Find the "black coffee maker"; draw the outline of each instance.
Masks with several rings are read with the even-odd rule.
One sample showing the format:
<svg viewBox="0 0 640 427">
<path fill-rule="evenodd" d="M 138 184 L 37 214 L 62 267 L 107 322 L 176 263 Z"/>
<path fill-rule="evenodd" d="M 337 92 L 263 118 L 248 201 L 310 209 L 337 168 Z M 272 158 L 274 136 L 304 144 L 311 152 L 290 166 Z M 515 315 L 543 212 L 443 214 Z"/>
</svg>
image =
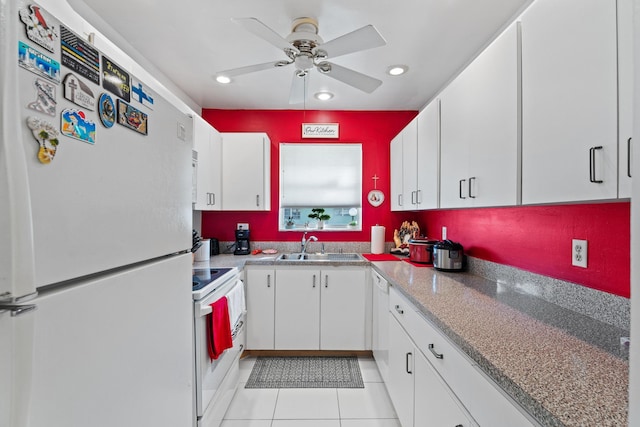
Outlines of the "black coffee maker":
<svg viewBox="0 0 640 427">
<path fill-rule="evenodd" d="M 235 231 L 235 235 L 236 241 L 235 246 L 234 255 L 246 255 L 250 254 L 250 244 L 249 236 L 250 234 L 248 230 L 239 229 Z"/>
</svg>

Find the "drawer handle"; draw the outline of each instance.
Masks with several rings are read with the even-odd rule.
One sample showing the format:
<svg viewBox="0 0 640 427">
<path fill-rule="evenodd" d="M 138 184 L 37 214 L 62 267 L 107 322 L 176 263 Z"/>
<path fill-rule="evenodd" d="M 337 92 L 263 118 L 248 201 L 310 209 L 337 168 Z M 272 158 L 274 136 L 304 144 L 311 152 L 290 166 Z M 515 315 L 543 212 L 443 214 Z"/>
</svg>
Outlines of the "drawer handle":
<svg viewBox="0 0 640 427">
<path fill-rule="evenodd" d="M 316 286 L 316 276 L 314 273 L 313 278 L 313 282 L 312 287 L 315 288 Z"/>
<path fill-rule="evenodd" d="M 401 306 L 397 305 L 396 304 L 395 309 L 399 314 L 404 314 L 404 311 L 399 307 Z"/>
<path fill-rule="evenodd" d="M 412 374 L 412 372 L 409 367 L 409 358 L 412 354 L 411 352 L 407 352 L 406 355 L 406 371 L 408 374 Z"/>
<path fill-rule="evenodd" d="M 269 273 L 267 276 L 267 287 L 271 287 L 271 276 Z"/>
<path fill-rule="evenodd" d="M 442 353 L 437 353 L 434 348 L 435 347 L 434 344 L 429 344 L 428 347 L 431 353 L 438 359 L 443 359 L 443 357 L 444 357 Z"/>
</svg>

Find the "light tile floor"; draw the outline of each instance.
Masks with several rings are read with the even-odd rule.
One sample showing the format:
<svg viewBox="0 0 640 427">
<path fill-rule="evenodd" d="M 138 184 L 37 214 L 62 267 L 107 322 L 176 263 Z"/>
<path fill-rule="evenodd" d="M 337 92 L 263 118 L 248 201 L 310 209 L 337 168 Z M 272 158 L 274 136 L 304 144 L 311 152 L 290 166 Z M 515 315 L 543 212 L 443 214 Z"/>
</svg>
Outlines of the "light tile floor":
<svg viewBox="0 0 640 427">
<path fill-rule="evenodd" d="M 248 389 L 244 388 L 256 359 L 251 357 L 240 360 L 240 383 L 223 421 L 221 427 L 401 427 L 380 376 L 374 360 L 370 358 L 360 358 L 359 363 L 365 387 L 361 389 Z"/>
</svg>

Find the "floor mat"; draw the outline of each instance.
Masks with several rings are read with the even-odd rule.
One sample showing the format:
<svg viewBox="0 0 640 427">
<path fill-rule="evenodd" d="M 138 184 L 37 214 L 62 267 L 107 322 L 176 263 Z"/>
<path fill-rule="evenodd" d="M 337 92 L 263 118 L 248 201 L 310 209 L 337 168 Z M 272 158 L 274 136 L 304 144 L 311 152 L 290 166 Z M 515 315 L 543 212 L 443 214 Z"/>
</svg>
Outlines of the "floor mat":
<svg viewBox="0 0 640 427">
<path fill-rule="evenodd" d="M 357 357 L 353 356 L 343 357 L 314 357 L 258 357 L 247 382 L 245 388 L 365 388 L 362 378 Z"/>
</svg>

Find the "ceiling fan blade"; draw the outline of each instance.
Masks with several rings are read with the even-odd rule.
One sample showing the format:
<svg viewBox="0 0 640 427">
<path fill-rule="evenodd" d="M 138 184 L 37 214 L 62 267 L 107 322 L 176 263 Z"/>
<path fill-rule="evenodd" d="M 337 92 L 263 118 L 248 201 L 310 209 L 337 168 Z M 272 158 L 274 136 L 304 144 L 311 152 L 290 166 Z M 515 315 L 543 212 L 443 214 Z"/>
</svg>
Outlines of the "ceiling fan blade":
<svg viewBox="0 0 640 427">
<path fill-rule="evenodd" d="M 274 61 L 265 63 L 258 64 L 236 68 L 222 71 L 216 73 L 216 76 L 223 76 L 232 77 L 244 74 L 260 71 L 267 69 L 274 68 L 282 66 L 282 61 Z"/>
<path fill-rule="evenodd" d="M 243 26 L 245 29 L 275 46 L 283 50 L 286 49 L 290 49 L 296 52 L 296 53 L 300 51 L 296 48 L 284 38 L 256 18 L 232 18 L 233 21 Z"/>
<path fill-rule="evenodd" d="M 386 42 L 373 25 L 368 25 L 359 29 L 341 36 L 319 46 L 319 48 L 327 53 L 328 58 L 334 58 L 342 55 L 386 45 Z"/>
<path fill-rule="evenodd" d="M 332 70 L 322 73 L 328 76 L 352 86 L 365 92 L 371 93 L 381 85 L 382 81 L 358 72 L 329 62 Z"/>
<path fill-rule="evenodd" d="M 290 93 L 289 104 L 299 104 L 303 103 L 306 99 L 307 90 L 308 86 L 309 72 L 303 77 L 298 77 L 298 71 L 296 70 L 293 75 L 291 88 Z"/>
</svg>

